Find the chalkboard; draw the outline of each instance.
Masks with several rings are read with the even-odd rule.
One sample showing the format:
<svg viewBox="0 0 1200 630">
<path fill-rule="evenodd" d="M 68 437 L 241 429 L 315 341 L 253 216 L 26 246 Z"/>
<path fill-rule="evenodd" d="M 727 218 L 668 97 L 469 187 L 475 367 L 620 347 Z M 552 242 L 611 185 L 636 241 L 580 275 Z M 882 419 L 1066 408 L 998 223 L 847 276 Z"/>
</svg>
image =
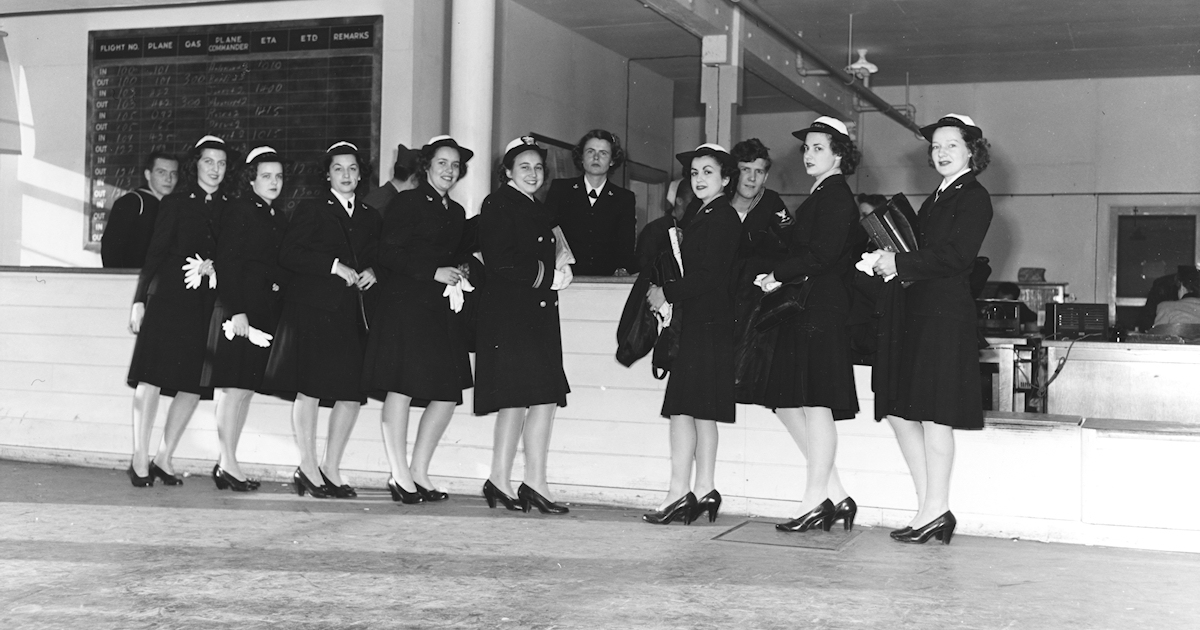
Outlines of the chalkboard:
<svg viewBox="0 0 1200 630">
<path fill-rule="evenodd" d="M 372 166 L 379 163 L 382 16 L 366 16 L 334 19 L 89 32 L 89 70 L 86 165 L 90 187 L 84 248 L 98 250 L 108 211 L 117 198 L 141 185 L 143 157 L 157 150 L 183 155 L 204 134 L 218 135 L 244 156 L 251 147 L 268 143 L 292 162 L 286 167 L 284 209 L 289 212 L 302 200 L 322 193 L 327 186 L 319 169 L 324 150 L 335 141 L 348 139 L 370 155 Z"/>
</svg>

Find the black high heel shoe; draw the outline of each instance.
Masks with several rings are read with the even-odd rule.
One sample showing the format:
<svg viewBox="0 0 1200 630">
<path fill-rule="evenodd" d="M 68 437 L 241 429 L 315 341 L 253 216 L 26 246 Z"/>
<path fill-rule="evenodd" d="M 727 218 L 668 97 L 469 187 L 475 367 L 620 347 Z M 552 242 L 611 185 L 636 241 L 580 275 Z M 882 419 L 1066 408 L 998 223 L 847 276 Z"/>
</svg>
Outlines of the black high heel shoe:
<svg viewBox="0 0 1200 630">
<path fill-rule="evenodd" d="M 899 536 L 907 535 L 912 530 L 911 526 L 906 526 L 899 529 L 893 530 L 889 533 L 891 538 L 895 539 Z"/>
<path fill-rule="evenodd" d="M 518 487 L 518 498 L 521 503 L 523 512 L 528 512 L 531 505 L 535 507 L 543 514 L 555 514 L 557 515 L 566 514 L 570 511 L 567 507 L 559 505 L 546 498 L 535 490 L 523 483 Z"/>
<path fill-rule="evenodd" d="M 504 505 L 505 508 L 510 511 L 521 511 L 521 507 L 518 504 L 517 500 L 507 495 L 497 487 L 489 479 L 484 482 L 482 491 L 489 508 L 495 508 L 498 502 Z"/>
<path fill-rule="evenodd" d="M 296 491 L 299 496 L 303 496 L 307 492 L 314 498 L 329 498 L 326 487 L 322 485 L 314 484 L 303 472 L 300 468 L 297 468 L 293 476 L 293 481 Z"/>
<path fill-rule="evenodd" d="M 338 486 L 334 485 L 332 481 L 327 477 L 323 471 L 320 471 L 322 479 L 329 495 L 335 498 L 353 498 L 357 496 L 356 490 L 352 486 L 345 484 Z"/>
<path fill-rule="evenodd" d="M 218 490 L 230 489 L 236 492 L 247 492 L 254 489 L 257 489 L 257 485 L 252 485 L 249 480 L 244 481 L 238 479 L 220 467 L 219 464 L 215 464 L 212 471 L 212 478 Z"/>
<path fill-rule="evenodd" d="M 714 489 L 699 499 L 696 505 L 690 515 L 689 521 L 696 521 L 707 512 L 709 522 L 715 522 L 720 507 L 722 503 L 722 497 L 718 491 Z"/>
<path fill-rule="evenodd" d="M 417 493 L 427 502 L 437 502 L 447 500 L 449 497 L 448 493 L 435 489 L 427 489 L 414 481 Z"/>
<path fill-rule="evenodd" d="M 183 484 L 182 479 L 174 475 L 167 473 L 162 469 L 152 460 L 149 465 L 148 476 L 152 478 L 156 477 L 160 479 L 164 485 L 173 486 L 178 486 Z"/>
<path fill-rule="evenodd" d="M 932 538 L 936 538 L 944 544 L 949 544 L 957 522 L 952 512 L 948 511 L 927 524 L 919 528 L 910 529 L 908 533 L 892 535 L 893 539 L 903 543 L 923 544 Z"/>
<path fill-rule="evenodd" d="M 804 532 L 819 526 L 824 531 L 830 531 L 836 509 L 834 505 L 829 499 L 825 499 L 822 503 L 805 514 L 788 522 L 776 525 L 777 530 L 788 532 Z"/>
<path fill-rule="evenodd" d="M 685 525 L 689 525 L 696 510 L 698 502 L 694 494 L 690 491 L 683 496 L 660 510 L 643 514 L 643 520 L 648 523 L 666 525 L 677 519 L 682 520 Z"/>
<path fill-rule="evenodd" d="M 410 492 L 404 489 L 393 477 L 389 477 L 387 484 L 389 490 L 393 501 L 405 504 L 418 504 L 426 501 L 419 492 L 420 486 L 417 486 L 418 491 Z"/>
<path fill-rule="evenodd" d="M 853 526 L 857 511 L 857 503 L 848 495 L 845 499 L 835 505 L 833 516 L 829 520 L 830 527 L 839 520 L 843 521 L 845 531 L 851 531 Z"/>
<path fill-rule="evenodd" d="M 131 464 L 126 472 L 130 479 L 133 486 L 136 487 L 152 487 L 154 484 L 154 475 L 148 475 L 144 477 L 138 475 Z"/>
</svg>

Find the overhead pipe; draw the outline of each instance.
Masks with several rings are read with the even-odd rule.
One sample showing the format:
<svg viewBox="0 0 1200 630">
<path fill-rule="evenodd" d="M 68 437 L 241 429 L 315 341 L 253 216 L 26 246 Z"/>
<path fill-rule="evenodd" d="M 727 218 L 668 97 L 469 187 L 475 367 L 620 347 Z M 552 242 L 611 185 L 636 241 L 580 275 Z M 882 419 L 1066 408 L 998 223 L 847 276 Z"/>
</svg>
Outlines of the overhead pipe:
<svg viewBox="0 0 1200 630">
<path fill-rule="evenodd" d="M 875 107 L 882 113 L 920 136 L 920 127 L 911 119 L 871 90 L 857 83 L 854 77 L 846 73 L 840 68 L 822 57 L 818 51 L 765 10 L 753 0 L 726 0 L 731 4 L 744 10 L 761 23 L 766 28 L 807 56 L 819 66 L 828 71 L 829 75 L 842 81 L 859 96 Z"/>
</svg>

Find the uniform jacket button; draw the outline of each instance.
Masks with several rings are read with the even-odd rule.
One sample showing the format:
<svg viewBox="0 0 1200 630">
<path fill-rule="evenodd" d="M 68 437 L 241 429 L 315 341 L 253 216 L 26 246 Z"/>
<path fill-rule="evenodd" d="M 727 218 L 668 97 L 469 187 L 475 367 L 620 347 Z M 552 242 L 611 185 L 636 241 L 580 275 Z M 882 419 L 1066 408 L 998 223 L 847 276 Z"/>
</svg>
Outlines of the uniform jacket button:
<svg viewBox="0 0 1200 630">
<path fill-rule="evenodd" d="M 539 236 L 537 239 L 538 242 L 543 242 L 543 240 L 544 240 L 542 236 Z"/>
<path fill-rule="evenodd" d="M 539 304 L 540 307 L 544 307 L 546 306 L 546 302 L 545 301 L 541 301 Z"/>
<path fill-rule="evenodd" d="M 558 306 L 559 304 L 560 303 L 556 300 L 554 303 L 554 306 Z"/>
</svg>

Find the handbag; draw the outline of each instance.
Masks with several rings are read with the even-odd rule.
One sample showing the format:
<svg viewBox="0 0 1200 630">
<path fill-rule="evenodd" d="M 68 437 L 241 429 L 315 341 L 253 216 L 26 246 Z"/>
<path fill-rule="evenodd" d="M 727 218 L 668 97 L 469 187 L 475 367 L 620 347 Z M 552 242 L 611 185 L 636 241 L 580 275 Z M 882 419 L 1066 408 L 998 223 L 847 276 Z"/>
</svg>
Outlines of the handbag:
<svg viewBox="0 0 1200 630">
<path fill-rule="evenodd" d="M 762 333 L 775 328 L 798 317 L 805 308 L 808 296 L 811 291 L 811 285 L 808 281 L 808 276 L 802 276 L 785 283 L 773 292 L 764 294 L 760 300 L 758 309 L 754 316 L 752 326 L 757 332 Z"/>
<path fill-rule="evenodd" d="M 624 366 L 628 367 L 651 352 L 659 336 L 656 318 L 646 300 L 650 279 L 643 274 L 636 279 L 628 296 L 616 332 L 617 343 L 616 360 Z"/>
</svg>

